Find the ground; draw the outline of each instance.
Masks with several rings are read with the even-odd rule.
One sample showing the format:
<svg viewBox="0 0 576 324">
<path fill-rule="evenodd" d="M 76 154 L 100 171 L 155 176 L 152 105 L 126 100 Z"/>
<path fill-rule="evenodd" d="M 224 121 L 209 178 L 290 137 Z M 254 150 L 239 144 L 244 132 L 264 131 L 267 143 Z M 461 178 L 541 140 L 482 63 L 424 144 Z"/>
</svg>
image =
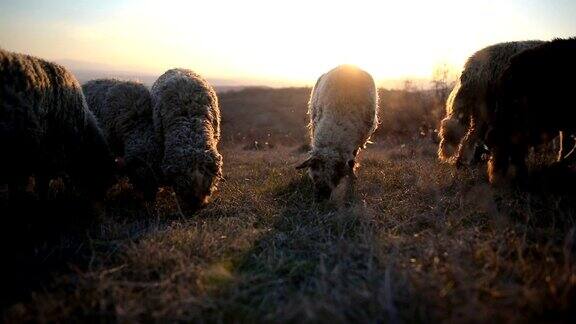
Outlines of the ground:
<svg viewBox="0 0 576 324">
<path fill-rule="evenodd" d="M 576 264 L 576 215 L 573 194 L 555 193 L 547 189 L 528 193 L 512 189 L 494 189 L 487 185 L 483 168 L 458 169 L 437 163 L 435 145 L 423 138 L 404 143 L 377 143 L 362 152 L 356 194 L 351 204 L 317 204 L 312 199 L 312 186 L 305 174 L 293 168 L 304 157 L 298 148 L 280 146 L 264 151 L 223 148 L 225 179 L 211 205 L 193 215 L 176 214 L 169 191 L 161 192 L 156 206 L 144 206 L 111 199 L 105 213 L 82 234 L 76 233 L 73 239 L 63 236 L 45 253 L 37 264 L 63 254 L 65 266 L 54 267 L 49 277 L 6 307 L 4 320 L 85 321 L 124 321 L 277 322 L 448 322 L 540 321 L 559 322 L 575 320 Z"/>
</svg>

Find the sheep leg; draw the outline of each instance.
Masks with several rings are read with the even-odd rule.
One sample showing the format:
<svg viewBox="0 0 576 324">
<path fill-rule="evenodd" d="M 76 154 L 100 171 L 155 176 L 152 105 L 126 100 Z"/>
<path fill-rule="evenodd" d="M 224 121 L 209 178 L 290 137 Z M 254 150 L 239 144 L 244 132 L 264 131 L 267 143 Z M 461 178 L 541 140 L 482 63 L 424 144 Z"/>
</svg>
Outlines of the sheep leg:
<svg viewBox="0 0 576 324">
<path fill-rule="evenodd" d="M 509 158 L 508 151 L 505 147 L 499 146 L 495 146 L 491 151 L 491 156 L 487 164 L 488 168 L 487 166 L 489 181 L 492 185 L 498 186 L 505 183 L 506 177 L 508 171 L 509 163 Z"/>
<path fill-rule="evenodd" d="M 560 140 L 560 146 L 558 156 L 558 162 L 565 164 L 569 164 L 575 160 L 576 156 L 576 142 L 571 134 L 564 131 L 561 131 L 559 136 Z M 570 150 L 566 152 L 569 148 Z"/>
<path fill-rule="evenodd" d="M 561 162 L 563 160 L 565 147 L 564 139 L 565 141 L 565 136 L 563 131 L 560 131 L 559 134 L 559 145 L 557 158 L 557 162 Z"/>
<path fill-rule="evenodd" d="M 355 196 L 355 188 L 356 176 L 354 175 L 350 175 L 346 178 L 348 178 L 347 189 L 346 197 L 348 202 L 351 203 Z"/>
<path fill-rule="evenodd" d="M 36 183 L 36 190 L 39 200 L 44 201 L 48 199 L 49 198 L 50 188 L 50 180 L 48 176 L 42 175 L 38 175 L 35 177 Z"/>
<path fill-rule="evenodd" d="M 8 185 L 8 191 L 9 199 L 15 201 L 20 202 L 28 200 L 31 198 L 27 189 L 28 185 L 29 187 L 30 177 L 23 176 L 25 177 L 20 177 L 16 176 L 18 177 L 13 177 L 9 180 Z"/>
<path fill-rule="evenodd" d="M 573 163 L 576 158 L 576 142 L 573 143 L 573 145 L 572 149 L 564 156 L 564 160 L 563 161 L 567 164 Z"/>
<path fill-rule="evenodd" d="M 485 123 L 477 123 L 476 118 L 472 118 L 470 123 L 470 127 L 464 138 L 462 140 L 459 146 L 456 159 L 456 166 L 459 167 L 466 165 L 470 165 L 473 161 L 478 141 L 481 135 L 485 133 Z"/>
<path fill-rule="evenodd" d="M 526 157 L 528 150 L 528 145 L 520 144 L 515 146 L 511 150 L 510 158 L 512 167 L 514 172 L 513 175 L 514 180 L 525 181 L 528 175 L 528 171 L 526 161 Z"/>
</svg>

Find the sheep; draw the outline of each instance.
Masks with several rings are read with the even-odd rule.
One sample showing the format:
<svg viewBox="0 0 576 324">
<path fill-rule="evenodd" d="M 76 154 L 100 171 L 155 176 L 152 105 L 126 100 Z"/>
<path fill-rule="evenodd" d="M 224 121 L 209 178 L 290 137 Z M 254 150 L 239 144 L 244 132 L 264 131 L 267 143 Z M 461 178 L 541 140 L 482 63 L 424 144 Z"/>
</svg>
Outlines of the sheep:
<svg viewBox="0 0 576 324">
<path fill-rule="evenodd" d="M 544 43 L 543 41 L 520 41 L 495 44 L 482 49 L 474 53 L 467 61 L 459 79 L 447 100 L 446 107 L 446 117 L 442 120 L 439 134 L 441 138 L 438 151 L 439 161 L 461 165 L 471 164 L 477 146 L 485 136 L 488 127 L 487 120 L 493 109 L 487 105 L 487 98 L 488 91 L 508 64 L 511 57 L 516 54 Z"/>
<path fill-rule="evenodd" d="M 557 39 L 522 52 L 511 58 L 509 65 L 489 93 L 490 104 L 496 107 L 491 120 L 491 129 L 487 135 L 486 142 L 491 152 L 491 158 L 488 164 L 488 175 L 491 183 L 497 185 L 505 183 L 509 180 L 526 180 L 527 172 L 526 157 L 530 146 L 549 141 L 560 131 L 573 135 L 576 130 L 576 111 L 573 107 L 573 78 L 576 73 L 576 38 L 570 39 Z"/>
<path fill-rule="evenodd" d="M 151 90 L 153 101 L 153 117 L 158 139 L 163 147 L 163 154 L 160 166 L 164 178 L 167 184 L 173 187 L 180 204 L 185 210 L 191 210 L 206 205 L 217 188 L 219 181 L 222 177 L 222 158 L 217 148 L 220 137 L 220 114 L 217 96 L 214 90 L 205 79 L 188 69 L 175 68 L 169 70 L 159 77 L 153 85 Z"/>
<path fill-rule="evenodd" d="M 62 66 L 31 56 L 15 53 L 0 49 L 0 146 L 3 152 L 0 164 L 0 183 L 8 184 L 11 198 L 22 197 L 23 189 L 33 175 L 38 196 L 42 200 L 46 200 L 50 179 L 66 176 L 79 191 L 94 202 L 102 200 L 106 191 L 114 183 L 116 170 L 113 157 L 94 116 L 88 108 L 80 86 L 75 77 Z"/>
<path fill-rule="evenodd" d="M 332 194 L 335 189 L 346 176 L 348 180 L 348 196 L 350 197 L 356 177 L 356 159 L 361 149 L 365 147 L 378 125 L 378 96 L 374 81 L 370 74 L 356 67 L 347 65 L 341 65 L 331 70 L 320 77 L 312 90 L 308 106 L 308 113 L 310 117 L 309 130 L 311 150 L 307 159 L 295 168 L 300 169 L 307 168 L 309 177 L 313 180 L 315 199 L 320 200 L 333 199 Z"/>
<path fill-rule="evenodd" d="M 141 192 L 146 201 L 154 200 L 161 178 L 161 173 L 159 169 L 159 157 L 161 149 L 156 137 L 152 115 L 152 101 L 150 91 L 141 83 L 111 79 L 100 79 L 87 82 L 82 86 L 88 105 L 99 121 L 106 138 L 114 155 L 120 158 L 125 164 L 124 169 L 135 189 Z"/>
</svg>

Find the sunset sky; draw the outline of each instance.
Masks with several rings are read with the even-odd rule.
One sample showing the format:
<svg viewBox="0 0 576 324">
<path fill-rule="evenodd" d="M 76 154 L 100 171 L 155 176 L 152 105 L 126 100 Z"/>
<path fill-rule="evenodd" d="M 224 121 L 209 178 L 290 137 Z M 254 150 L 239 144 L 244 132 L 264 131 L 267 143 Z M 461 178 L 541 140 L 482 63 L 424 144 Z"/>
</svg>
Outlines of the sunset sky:
<svg viewBox="0 0 576 324">
<path fill-rule="evenodd" d="M 435 66 L 446 64 L 457 70 L 472 52 L 492 43 L 511 40 L 546 39 L 576 36 L 576 0 L 526 1 L 407 0 L 399 1 L 320 1 L 302 0 L 280 1 L 226 1 L 222 0 L 190 1 L 161 1 L 109 0 L 91 1 L 69 0 L 52 1 L 0 0 L 0 47 L 55 60 L 76 60 L 96 69 L 109 69 L 158 74 L 171 67 L 187 67 L 213 79 L 239 80 L 251 83 L 293 85 L 312 84 L 319 75 L 334 66 L 343 63 L 355 64 L 369 71 L 378 80 L 430 77 Z"/>
</svg>

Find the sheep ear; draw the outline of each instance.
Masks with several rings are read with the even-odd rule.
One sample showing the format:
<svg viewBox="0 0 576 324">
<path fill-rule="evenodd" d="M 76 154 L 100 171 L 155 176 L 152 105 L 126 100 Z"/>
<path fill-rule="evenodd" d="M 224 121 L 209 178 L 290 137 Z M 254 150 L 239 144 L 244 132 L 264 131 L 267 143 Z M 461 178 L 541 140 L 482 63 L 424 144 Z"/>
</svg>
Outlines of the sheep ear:
<svg viewBox="0 0 576 324">
<path fill-rule="evenodd" d="M 162 170 L 162 176 L 166 179 L 173 179 L 173 178 L 175 174 L 175 168 L 172 166 L 163 166 L 161 172 Z"/>
<path fill-rule="evenodd" d="M 347 161 L 347 165 L 350 170 L 353 170 L 355 165 L 355 160 L 353 159 L 351 159 Z"/>
<path fill-rule="evenodd" d="M 300 169 L 308 168 L 310 165 L 311 158 L 308 158 L 308 159 L 304 161 L 295 167 L 295 169 L 299 170 Z"/>
<path fill-rule="evenodd" d="M 318 162 L 318 159 L 311 157 L 310 157 L 295 167 L 297 170 L 311 167 Z"/>
<path fill-rule="evenodd" d="M 347 170 L 349 175 L 355 178 L 356 178 L 355 168 L 356 164 L 355 159 L 350 159 L 349 161 L 348 159 L 346 166 L 347 164 Z"/>
</svg>

